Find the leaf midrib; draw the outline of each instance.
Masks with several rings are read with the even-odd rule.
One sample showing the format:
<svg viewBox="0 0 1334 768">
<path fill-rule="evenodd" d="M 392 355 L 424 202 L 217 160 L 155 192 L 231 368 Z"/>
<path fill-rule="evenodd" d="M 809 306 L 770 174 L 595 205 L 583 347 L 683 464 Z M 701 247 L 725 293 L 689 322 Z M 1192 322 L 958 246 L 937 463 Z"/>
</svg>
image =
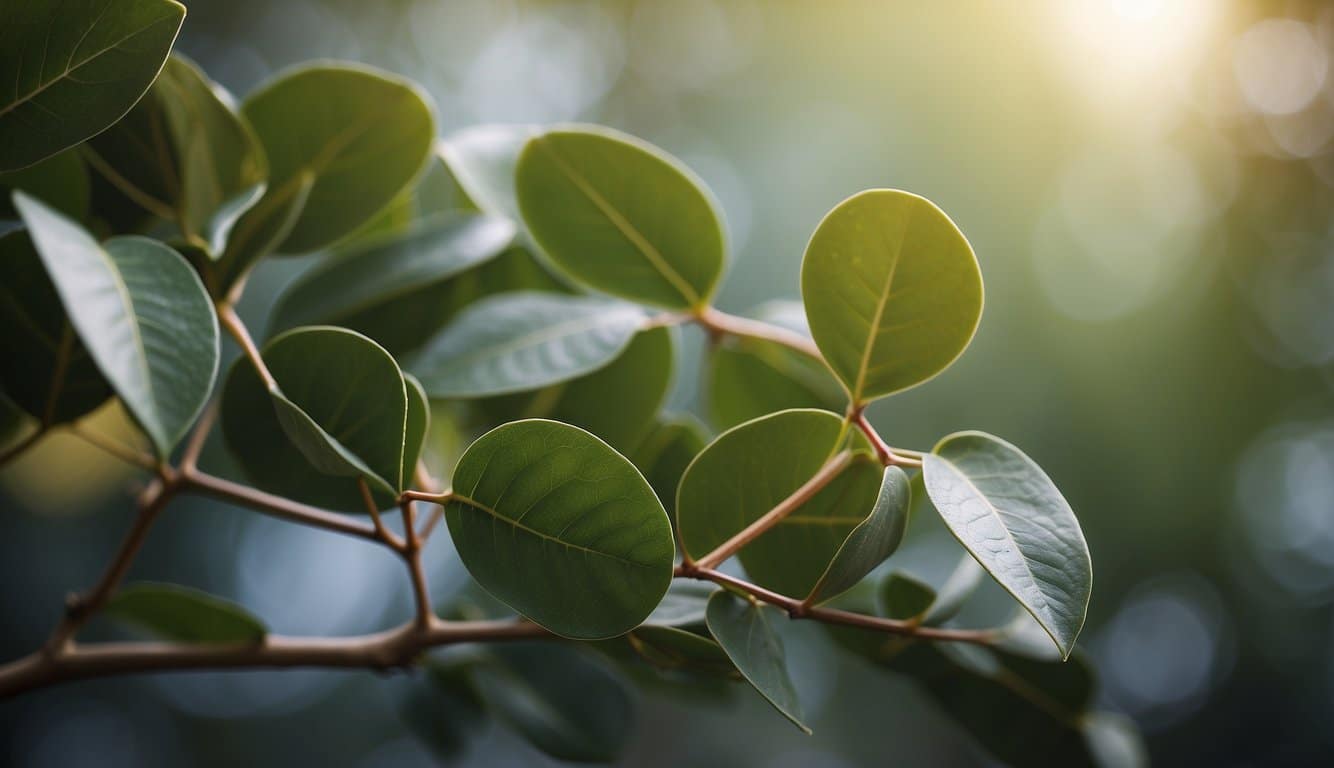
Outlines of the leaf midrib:
<svg viewBox="0 0 1334 768">
<path fill-rule="evenodd" d="M 597 313 L 590 316 L 567 321 L 551 326 L 544 326 L 536 332 L 530 332 L 508 342 L 493 346 L 488 346 L 478 351 L 449 359 L 451 366 L 468 371 L 479 361 L 503 356 L 515 351 L 537 346 L 566 337 L 571 337 L 583 332 L 595 329 L 604 323 L 607 313 Z M 628 312 L 628 308 L 610 307 L 610 312 Z"/>
<path fill-rule="evenodd" d="M 566 547 L 614 560 L 638 568 L 652 568 L 654 564 L 637 562 L 612 553 L 599 550 L 572 542 L 566 541 L 558 537 L 542 532 L 523 524 L 519 521 L 501 514 L 493 508 L 464 495 L 455 493 L 452 500 L 464 505 L 486 513 L 499 521 L 536 537 L 556 543 Z"/>
</svg>

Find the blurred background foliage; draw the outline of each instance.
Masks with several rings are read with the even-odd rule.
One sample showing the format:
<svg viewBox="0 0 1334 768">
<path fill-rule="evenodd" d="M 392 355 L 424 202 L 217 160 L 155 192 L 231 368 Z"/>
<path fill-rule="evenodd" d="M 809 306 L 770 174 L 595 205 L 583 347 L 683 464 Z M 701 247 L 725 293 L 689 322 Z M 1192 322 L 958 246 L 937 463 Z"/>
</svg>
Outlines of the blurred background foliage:
<svg viewBox="0 0 1334 768">
<path fill-rule="evenodd" d="M 1135 719 L 1159 764 L 1330 764 L 1334 751 L 1334 289 L 1334 9 L 1322 3 L 1189 0 L 1095 0 L 1004 3 L 761 2 L 757 0 L 567 3 L 502 0 L 217 0 L 192 2 L 177 48 L 239 96 L 284 66 L 323 57 L 365 61 L 418 79 L 434 97 L 445 133 L 482 122 L 599 121 L 643 137 L 680 156 L 709 183 L 724 205 L 733 251 L 719 306 L 740 313 L 773 298 L 797 298 L 800 254 L 822 213 L 864 187 L 903 187 L 932 199 L 954 218 L 978 251 L 989 293 L 981 330 L 969 353 L 935 382 L 874 406 L 871 418 L 892 443 L 924 449 L 952 430 L 976 427 L 1007 436 L 1047 468 L 1078 512 L 1096 564 L 1094 599 L 1082 643 L 1100 668 L 1102 707 Z M 0 705 L 0 761 L 16 766 L 287 765 L 296 760 L 363 766 L 428 765 L 432 758 L 399 717 L 405 679 L 320 671 L 138 677 L 66 686 Z M 819 628 L 794 625 L 789 652 L 816 736 L 801 736 L 747 691 L 716 701 L 642 694 L 626 764 L 816 766 L 976 764 L 987 759 L 905 682 L 829 653 Z M 163 518 L 133 576 L 182 582 L 242 601 L 278 632 L 348 634 L 377 629 L 409 615 L 408 591 L 392 555 L 361 543 L 189 498 Z M 56 620 L 64 594 L 94 581 L 129 520 L 126 472 L 72 437 L 54 437 L 3 473 L 0 551 L 0 654 L 11 659 L 39 644 Z M 267 261 L 250 285 L 242 310 L 258 328 L 279 290 L 312 260 Z M 924 529 L 897 561 L 938 580 L 956 561 L 944 531 Z M 539 764 L 545 758 L 493 727 L 462 758 L 474 765 Z M 701 414 L 698 334 L 688 331 L 671 407 Z M 466 577 L 442 535 L 427 554 L 437 595 L 460 588 Z M 106 432 L 130 430 L 114 406 L 96 417 Z M 203 463 L 224 468 L 230 461 L 214 439 Z"/>
</svg>

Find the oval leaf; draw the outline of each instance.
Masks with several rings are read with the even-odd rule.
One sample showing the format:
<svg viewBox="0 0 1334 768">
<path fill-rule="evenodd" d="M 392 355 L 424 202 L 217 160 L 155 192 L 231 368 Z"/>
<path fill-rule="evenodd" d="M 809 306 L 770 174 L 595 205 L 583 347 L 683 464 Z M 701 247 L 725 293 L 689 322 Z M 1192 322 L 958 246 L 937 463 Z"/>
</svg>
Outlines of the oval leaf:
<svg viewBox="0 0 1334 768">
<path fill-rule="evenodd" d="M 946 437 L 925 457 L 923 470 L 927 492 L 954 536 L 970 551 L 980 564 L 1038 620 L 1068 657 L 1084 621 L 1092 583 L 1091 561 L 1080 526 L 1070 507 L 1047 475 L 1030 459 L 1011 444 L 981 432 L 964 432 Z"/>
<path fill-rule="evenodd" d="M 272 330 L 279 331 L 302 325 L 328 324 L 350 327 L 345 320 L 372 313 L 385 313 L 401 297 L 430 287 L 500 254 L 513 239 L 514 225 L 500 218 L 461 214 L 425 222 L 403 237 L 368 245 L 304 274 L 288 287 L 279 301 L 270 324 Z"/>
<path fill-rule="evenodd" d="M 894 552 L 902 541 L 906 530 L 910 505 L 910 482 L 906 474 L 897 467 L 888 467 L 884 471 L 878 495 L 869 515 L 849 533 L 823 575 L 811 592 L 808 600 L 813 603 L 824 602 L 846 591 L 854 586 Z"/>
<path fill-rule="evenodd" d="M 279 336 L 267 344 L 261 354 L 281 391 L 269 392 L 247 360 L 238 359 L 227 379 L 222 396 L 222 428 L 230 449 L 252 483 L 265 490 L 312 504 L 353 512 L 366 512 L 356 481 L 359 475 L 367 480 L 381 509 L 395 505 L 411 447 L 405 449 L 405 432 L 422 432 L 425 418 L 420 401 L 411 407 L 405 380 L 393 358 L 374 342 L 350 330 L 328 327 L 299 328 Z"/>
<path fill-rule="evenodd" d="M 238 645 L 259 643 L 267 631 L 262 622 L 241 606 L 198 590 L 171 584 L 140 583 L 126 586 L 111 599 L 105 610 L 108 615 L 120 621 L 138 626 L 164 639 L 193 644 L 215 644 Z"/>
<path fill-rule="evenodd" d="M 53 425 L 75 420 L 93 411 L 113 395 L 112 390 L 70 324 L 55 289 L 26 231 L 14 231 L 0 237 L 0 323 L 6 330 L 0 336 L 0 390 L 18 406 L 39 421 Z"/>
<path fill-rule="evenodd" d="M 778 609 L 758 603 L 725 590 L 719 590 L 708 600 L 707 623 L 710 631 L 743 676 L 775 709 L 805 733 L 811 734 L 810 728 L 803 723 L 801 707 L 787 670 L 783 641 L 771 625 L 774 621 L 787 619 Z"/>
<path fill-rule="evenodd" d="M 980 268 L 971 247 L 953 222 L 929 200 L 898 190 L 868 190 L 841 202 L 821 221 L 807 247 L 801 270 L 802 293 L 813 337 L 830 366 L 848 390 L 855 405 L 918 385 L 947 368 L 963 351 L 974 335 L 982 312 L 983 290 Z"/>
<path fill-rule="evenodd" d="M 881 612 L 888 618 L 906 621 L 919 621 L 925 618 L 936 599 L 936 592 L 931 586 L 905 573 L 893 571 L 882 580 L 878 588 Z"/>
<path fill-rule="evenodd" d="M 674 550 L 670 526 L 663 508 L 644 479 L 630 462 L 584 430 L 556 422 L 531 419 L 504 425 L 479 438 L 465 452 L 454 472 L 453 485 L 457 498 L 446 505 L 446 519 L 462 561 L 476 580 L 488 591 L 534 621 L 560 635 L 578 639 L 600 639 L 620 635 L 639 624 L 657 605 L 671 581 Z"/>
<path fill-rule="evenodd" d="M 576 425 L 594 434 L 620 452 L 627 454 L 644 438 L 668 393 L 675 360 L 672 328 L 659 327 L 637 333 L 623 352 L 607 365 L 587 375 L 537 391 L 484 400 L 477 405 L 496 423 L 523 418 L 545 418 Z"/>
<path fill-rule="evenodd" d="M 703 427 L 691 417 L 679 417 L 660 420 L 629 456 L 644 475 L 660 499 L 674 500 L 680 481 L 687 467 L 706 446 L 707 440 Z"/>
<path fill-rule="evenodd" d="M 539 133 L 539 126 L 522 124 L 498 124 L 469 127 L 453 133 L 440 142 L 441 153 L 460 186 L 478 209 L 488 214 L 505 217 L 517 223 L 521 221 L 515 187 L 516 167 L 519 155 L 528 140 Z"/>
<path fill-rule="evenodd" d="M 24 0 L 6 3 L 0 14 L 0 71 L 6 74 L 6 85 L 0 98 L 0 172 L 26 167 L 96 135 L 125 115 L 151 85 L 167 57 L 185 14 L 184 6 L 171 0 L 103 0 L 99 2 L 57 3 Z"/>
<path fill-rule="evenodd" d="M 410 367 L 432 398 L 460 398 L 486 396 L 535 389 L 590 373 L 612 362 L 625 348 L 645 320 L 644 312 L 635 306 L 605 299 L 524 292 L 513 292 L 485 299 L 469 307 L 417 356 Z"/>
<path fill-rule="evenodd" d="M 695 559 L 703 556 L 764 515 L 812 478 L 847 441 L 843 420 L 833 413 L 813 410 L 789 410 L 748 422 L 720 435 L 689 465 L 681 481 L 677 497 L 677 526 L 683 550 Z M 847 536 L 864 520 L 876 499 L 883 471 L 877 462 L 859 452 L 849 466 L 811 499 L 746 546 L 738 555 L 749 576 L 758 584 L 791 597 L 810 593 Z"/>
<path fill-rule="evenodd" d="M 181 256 L 161 243 L 142 237 L 117 237 L 101 245 L 77 224 L 34 199 L 16 191 L 14 203 L 30 230 L 32 239 L 72 323 L 91 356 L 155 448 L 158 457 L 165 459 L 204 406 L 212 387 L 219 360 L 219 331 L 213 307 L 195 271 Z"/>
<path fill-rule="evenodd" d="M 0 189 L 21 190 L 38 199 L 75 220 L 82 220 L 87 213 L 91 192 L 91 185 L 87 168 L 77 148 L 72 148 L 18 171 L 0 174 Z M 0 219 L 17 219 L 17 214 L 12 208 L 9 194 L 3 194 L 0 198 Z"/>
<path fill-rule="evenodd" d="M 674 158 L 638 139 L 604 128 L 589 126 L 548 131 L 529 140 L 518 160 L 516 182 L 518 201 L 524 222 L 535 241 L 557 266 L 577 279 L 601 291 L 648 304 L 677 309 L 700 308 L 708 304 L 721 275 L 725 256 L 725 238 L 716 208 L 702 181 Z"/>
</svg>

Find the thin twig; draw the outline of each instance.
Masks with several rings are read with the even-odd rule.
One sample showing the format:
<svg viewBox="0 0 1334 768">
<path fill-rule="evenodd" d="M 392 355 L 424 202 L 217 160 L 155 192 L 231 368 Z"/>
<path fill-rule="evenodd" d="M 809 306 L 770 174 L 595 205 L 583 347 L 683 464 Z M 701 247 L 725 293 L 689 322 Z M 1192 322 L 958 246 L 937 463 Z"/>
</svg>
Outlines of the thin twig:
<svg viewBox="0 0 1334 768">
<path fill-rule="evenodd" d="M 254 509 L 270 516 L 292 522 L 374 541 L 380 541 L 376 530 L 370 525 L 344 515 L 303 504 L 195 470 L 180 472 L 182 492 L 197 492 Z"/>
<path fill-rule="evenodd" d="M 187 474 L 195 470 L 200 456 L 219 414 L 220 407 L 218 400 L 214 399 L 206 407 L 193 429 L 181 457 L 180 466 L 180 471 Z"/>
<path fill-rule="evenodd" d="M 412 584 L 416 605 L 416 625 L 424 629 L 430 626 L 435 617 L 430 602 L 429 593 L 421 557 L 421 541 L 415 528 L 415 503 L 409 500 L 401 503 L 406 541 L 403 551 L 404 558 L 407 563 Z"/>
<path fill-rule="evenodd" d="M 247 328 L 235 311 L 231 303 L 226 301 L 221 301 L 216 304 L 217 312 L 220 322 L 241 348 L 268 390 L 275 391 L 279 389 L 276 381 L 267 367 Z"/>
<path fill-rule="evenodd" d="M 845 450 L 836 454 L 810 479 L 773 508 L 712 551 L 690 563 L 698 568 L 707 569 L 716 567 L 813 497 L 847 467 L 851 460 L 851 453 Z"/>
<path fill-rule="evenodd" d="M 693 319 L 712 334 L 723 334 L 768 340 L 788 347 L 817 360 L 823 360 L 818 348 L 811 339 L 801 334 L 779 326 L 726 313 L 709 307 L 696 314 Z"/>
<path fill-rule="evenodd" d="M 72 435 L 122 461 L 139 467 L 149 471 L 157 471 L 160 465 L 154 457 L 144 452 L 111 439 L 99 433 L 89 430 L 77 423 L 72 423 L 67 426 L 67 431 Z"/>
<path fill-rule="evenodd" d="M 404 542 L 385 526 L 376 503 L 368 485 L 363 477 L 358 477 L 357 482 L 365 507 L 373 522 L 375 535 L 378 540 L 386 543 L 396 550 L 402 552 L 405 546 Z"/>
<path fill-rule="evenodd" d="M 452 494 L 448 492 L 441 493 L 439 484 L 426 467 L 425 462 L 419 459 L 416 466 L 414 476 L 416 483 L 428 493 L 437 495 L 437 499 L 418 499 L 433 502 L 433 506 L 427 513 L 418 531 L 418 537 L 422 542 L 426 541 L 444 516 L 444 504 Z M 412 490 L 404 493 L 417 493 Z"/>
<path fill-rule="evenodd" d="M 912 458 L 899 453 L 885 442 L 878 432 L 868 421 L 863 408 L 858 408 L 851 411 L 848 417 L 852 422 L 867 438 L 871 442 L 882 465 L 887 466 L 897 466 L 922 467 L 922 460 L 918 458 Z"/>
</svg>

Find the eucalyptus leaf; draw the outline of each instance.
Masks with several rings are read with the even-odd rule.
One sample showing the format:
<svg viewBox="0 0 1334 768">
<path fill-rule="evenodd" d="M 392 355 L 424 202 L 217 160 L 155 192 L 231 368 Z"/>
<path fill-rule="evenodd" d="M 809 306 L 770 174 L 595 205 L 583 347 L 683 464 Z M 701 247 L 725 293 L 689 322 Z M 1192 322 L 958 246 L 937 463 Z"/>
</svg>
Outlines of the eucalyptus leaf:
<svg viewBox="0 0 1334 768">
<path fill-rule="evenodd" d="M 607 299 L 524 292 L 512 292 L 481 300 L 457 317 L 452 324 L 416 356 L 409 366 L 432 398 L 461 398 L 494 395 L 535 389 L 590 373 L 610 363 L 622 352 L 645 320 L 643 311 L 632 305 Z"/>
<path fill-rule="evenodd" d="M 23 0 L 6 3 L 0 15 L 0 77 L 7 85 L 0 97 L 0 172 L 26 167 L 88 139 L 114 123 L 134 105 L 154 81 L 170 51 L 185 14 L 185 6 L 171 0 L 81 0 L 59 3 Z"/>
<path fill-rule="evenodd" d="M 673 330 L 665 326 L 638 332 L 621 353 L 610 363 L 589 374 L 539 390 L 483 400 L 476 405 L 493 420 L 499 422 L 525 418 L 546 418 L 576 425 L 596 435 L 617 450 L 627 455 L 643 440 L 668 393 L 675 362 Z"/>
<path fill-rule="evenodd" d="M 725 257 L 725 236 L 715 205 L 703 182 L 673 157 L 633 137 L 597 126 L 573 126 L 545 132 L 531 138 L 519 156 L 515 181 L 522 219 L 537 244 L 556 265 L 572 277 L 596 289 L 642 303 L 676 309 L 707 307 L 721 276 Z"/>
<path fill-rule="evenodd" d="M 677 529 L 684 552 L 697 559 L 722 544 L 791 495 L 814 476 L 850 439 L 843 419 L 826 411 L 795 409 L 752 420 L 720 435 L 690 464 L 682 478 L 677 495 Z M 786 595 L 800 597 L 810 593 L 849 534 L 867 517 L 878 495 L 884 469 L 868 455 L 858 452 L 846 468 L 817 494 L 742 549 L 738 556 L 753 582 Z"/>
<path fill-rule="evenodd" d="M 279 331 L 302 325 L 330 324 L 356 328 L 347 320 L 369 314 L 393 314 L 398 312 L 397 299 L 428 288 L 501 254 L 513 239 L 514 226 L 503 219 L 469 214 L 455 214 L 435 218 L 420 223 L 405 235 L 365 245 L 304 274 L 286 289 L 279 299 L 270 322 L 271 331 Z"/>
<path fill-rule="evenodd" d="M 645 621 L 643 625 L 681 627 L 705 624 L 705 613 L 708 600 L 717 589 L 714 585 L 699 581 L 674 579 L 666 594 Z"/>
<path fill-rule="evenodd" d="M 810 593 L 808 600 L 813 603 L 823 602 L 851 588 L 878 566 L 896 550 L 902 541 L 907 526 L 910 503 L 909 478 L 899 467 L 887 467 L 884 471 L 879 493 L 869 514 L 849 533 L 822 576 Z"/>
<path fill-rule="evenodd" d="M 76 420 L 101 406 L 114 393 L 70 324 L 59 297 L 26 231 L 20 230 L 0 235 L 0 323 L 6 330 L 0 337 L 0 390 L 20 408 L 39 421 L 54 425 Z"/>
<path fill-rule="evenodd" d="M 540 132 L 539 126 L 522 124 L 491 124 L 465 128 L 450 135 L 440 142 L 440 152 L 466 195 L 480 211 L 493 215 L 502 216 L 518 223 L 521 219 L 515 188 L 516 167 L 519 155 L 527 141 Z"/>
<path fill-rule="evenodd" d="M 171 584 L 139 583 L 125 586 L 110 600 L 105 609 L 107 615 L 119 621 L 142 628 L 163 639 L 192 644 L 246 645 L 259 643 L 267 632 L 264 624 L 241 606 L 198 590 Z"/>
<path fill-rule="evenodd" d="M 981 432 L 962 432 L 943 438 L 925 459 L 923 468 L 927 492 L 950 530 L 988 572 L 1038 620 L 1068 657 L 1085 618 L 1092 582 L 1091 560 L 1075 514 L 1047 475 L 1034 462 L 1009 443 Z"/>
<path fill-rule="evenodd" d="M 787 619 L 778 609 L 720 589 L 708 600 L 707 621 L 710 632 L 747 681 L 780 713 L 805 733 L 810 734 L 812 730 L 802 722 L 803 715 L 796 691 L 789 676 L 782 637 L 772 628 L 775 621 Z"/>
<path fill-rule="evenodd" d="M 474 212 L 474 208 L 452 174 L 437 145 L 427 162 L 426 168 L 412 185 L 401 191 L 391 204 L 336 246 L 339 252 L 364 249 L 370 244 L 382 244 L 389 238 L 407 233 L 419 224 L 449 214 Z"/>
<path fill-rule="evenodd" d="M 227 245 L 224 273 L 234 281 L 272 248 L 284 253 L 305 253 L 325 247 L 352 233 L 389 206 L 424 168 L 433 144 L 434 114 L 428 98 L 417 85 L 378 69 L 345 63 L 321 63 L 286 71 L 247 97 L 241 110 L 259 138 L 269 163 L 269 178 L 264 197 L 240 218 Z M 290 225 L 277 228 L 275 222 L 289 219 Z M 297 205 L 303 188 L 307 188 L 303 204 Z M 281 238 L 272 235 L 282 229 Z"/>
<path fill-rule="evenodd" d="M 219 331 L 212 305 L 194 269 L 177 253 L 159 242 L 138 236 L 116 237 L 101 245 L 76 223 L 18 191 L 13 200 L 28 227 L 35 246 L 76 331 L 94 361 L 151 442 L 159 458 L 165 459 L 198 415 L 211 391 L 219 360 Z"/>
<path fill-rule="evenodd" d="M 841 202 L 820 222 L 806 249 L 801 272 L 802 293 L 812 334 L 827 362 L 849 392 L 852 403 L 857 405 L 918 385 L 944 370 L 961 354 L 974 335 L 982 312 L 983 290 L 980 268 L 970 245 L 952 221 L 929 200 L 898 190 L 867 190 Z"/>
<path fill-rule="evenodd" d="M 291 330 L 266 343 L 261 356 L 280 389 L 270 393 L 248 360 L 241 358 L 233 365 L 222 392 L 222 429 L 229 448 L 251 482 L 264 490 L 315 505 L 351 512 L 367 511 L 357 484 L 358 477 L 367 480 L 379 508 L 393 507 L 421 444 L 418 434 L 424 431 L 424 407 L 414 386 L 408 384 L 391 356 L 374 342 L 350 330 L 330 327 L 310 327 Z"/>
<path fill-rule="evenodd" d="M 446 504 L 446 518 L 459 555 L 473 577 L 488 591 L 529 618 L 559 635 L 579 639 L 600 639 L 620 635 L 642 622 L 662 598 L 672 577 L 673 541 L 667 515 L 645 480 L 629 461 L 592 435 L 573 426 L 545 420 L 527 420 L 503 425 L 482 436 L 467 449 L 453 473 L 454 498 Z"/>
<path fill-rule="evenodd" d="M 726 653 L 715 640 L 683 629 L 667 626 L 645 625 L 635 629 L 626 636 L 629 643 L 637 654 L 649 663 L 661 669 L 686 671 L 711 676 L 732 678 L 738 674 L 735 666 Z"/>
</svg>

